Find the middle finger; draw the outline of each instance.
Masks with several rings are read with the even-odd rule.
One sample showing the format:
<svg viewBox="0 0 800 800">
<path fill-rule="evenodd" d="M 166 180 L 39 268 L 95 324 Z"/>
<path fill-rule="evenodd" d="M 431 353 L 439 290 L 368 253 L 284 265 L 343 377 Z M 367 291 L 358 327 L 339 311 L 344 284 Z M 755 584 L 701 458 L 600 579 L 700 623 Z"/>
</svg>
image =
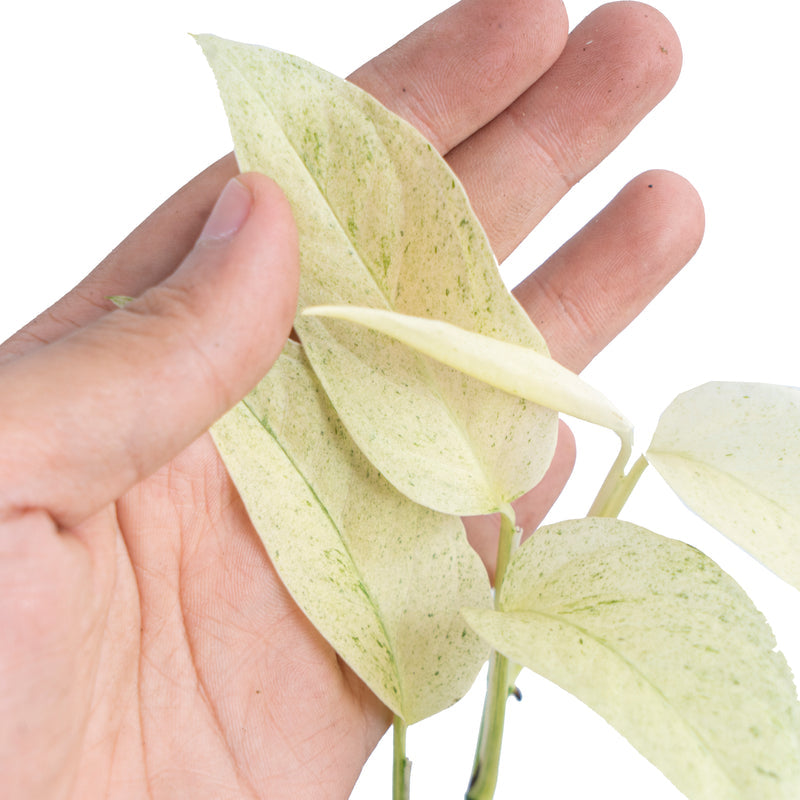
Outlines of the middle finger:
<svg viewBox="0 0 800 800">
<path fill-rule="evenodd" d="M 447 159 L 461 179 L 499 260 L 503 261 L 569 189 L 607 156 L 669 91 L 680 72 L 681 52 L 677 36 L 668 21 L 651 7 L 632 1 L 605 5 L 591 14 L 571 33 L 566 48 L 552 68 L 503 113 L 449 153 Z"/>
</svg>

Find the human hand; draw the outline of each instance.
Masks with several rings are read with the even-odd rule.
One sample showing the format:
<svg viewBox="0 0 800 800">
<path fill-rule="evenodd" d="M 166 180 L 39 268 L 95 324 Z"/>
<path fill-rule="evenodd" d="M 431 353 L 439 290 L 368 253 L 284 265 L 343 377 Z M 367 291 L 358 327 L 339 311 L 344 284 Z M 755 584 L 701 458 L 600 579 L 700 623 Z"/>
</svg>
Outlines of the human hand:
<svg viewBox="0 0 800 800">
<path fill-rule="evenodd" d="M 2 596 L 0 766 L 13 797 L 98 795 L 346 797 L 367 757 L 390 717 L 309 625 L 278 581 L 207 436 L 191 441 L 266 370 L 290 328 L 296 265 L 286 208 L 265 179 L 244 177 L 256 200 L 247 222 L 235 239 L 205 245 L 176 273 L 236 165 L 230 157 L 211 167 L 158 210 L 67 297 L 4 346 L 0 405 Z M 418 126 L 449 159 L 464 183 L 499 258 L 504 258 L 572 184 L 596 164 L 668 90 L 676 76 L 680 49 L 668 24 L 649 7 L 624 3 L 601 8 L 566 40 L 566 20 L 560 3 L 467 0 L 358 71 L 352 79 Z M 628 323 L 695 250 L 703 223 L 698 200 L 681 178 L 652 172 L 629 185 L 599 217 L 518 289 L 518 296 L 546 337 L 555 358 L 578 370 Z M 561 457 L 545 483 L 517 505 L 521 521 L 530 529 L 560 486 L 572 461 L 567 433 Z M 491 523 L 470 521 L 473 541 L 482 553 L 490 552 Z M 109 293 L 143 297 L 124 311 L 107 314 Z M 222 254 L 241 246 L 250 255 L 236 266 Z"/>
</svg>

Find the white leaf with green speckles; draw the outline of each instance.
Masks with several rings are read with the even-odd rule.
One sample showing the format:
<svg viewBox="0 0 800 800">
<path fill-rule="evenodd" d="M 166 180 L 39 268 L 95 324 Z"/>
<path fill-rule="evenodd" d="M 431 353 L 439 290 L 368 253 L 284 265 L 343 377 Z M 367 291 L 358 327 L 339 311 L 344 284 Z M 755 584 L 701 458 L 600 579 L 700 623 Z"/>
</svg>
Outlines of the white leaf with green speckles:
<svg viewBox="0 0 800 800">
<path fill-rule="evenodd" d="M 383 310 L 350 306 L 324 306 L 305 309 L 304 314 L 345 320 L 368 327 L 393 338 L 436 360 L 509 393 L 544 406 L 611 429 L 624 438 L 631 437 L 632 426 L 605 397 L 575 374 L 548 357 L 532 349 L 502 341 L 446 323 Z"/>
<path fill-rule="evenodd" d="M 791 387 L 748 383 L 709 383 L 680 395 L 662 415 L 646 457 L 676 493 L 694 512 L 750 553 L 787 582 L 800 589 L 800 390 Z"/>
<path fill-rule="evenodd" d="M 687 545 L 615 519 L 591 518 L 543 527 L 514 555 L 501 590 L 500 610 L 471 610 L 464 613 L 471 626 L 499 651 L 564 688 L 603 716 L 692 800 L 796 800 L 800 795 L 800 711 L 789 667 L 778 652 L 769 626 L 740 587 L 705 555 Z"/>
<path fill-rule="evenodd" d="M 414 504 L 385 481 L 349 438 L 298 346 L 290 342 L 273 369 L 255 390 L 212 428 L 214 439 L 251 518 L 283 582 L 314 625 L 378 697 L 407 722 L 413 723 L 452 704 L 467 691 L 488 655 L 488 648 L 467 628 L 458 610 L 465 605 L 491 606 L 491 592 L 485 568 L 467 542 L 461 520 Z"/>
<path fill-rule="evenodd" d="M 293 56 L 203 35 L 197 38 L 214 70 L 229 119 L 240 169 L 264 172 L 276 180 L 290 199 L 298 225 L 301 249 L 300 305 L 349 304 L 387 309 L 439 320 L 547 353 L 543 339 L 502 283 L 492 251 L 458 180 L 441 157 L 417 131 L 357 87 Z M 447 513 L 474 514 L 495 511 L 539 482 L 553 457 L 557 432 L 557 414 L 490 387 L 370 331 L 333 320 L 299 316 L 295 326 L 311 363 L 337 411 L 360 448 L 390 482 L 418 502 Z"/>
</svg>

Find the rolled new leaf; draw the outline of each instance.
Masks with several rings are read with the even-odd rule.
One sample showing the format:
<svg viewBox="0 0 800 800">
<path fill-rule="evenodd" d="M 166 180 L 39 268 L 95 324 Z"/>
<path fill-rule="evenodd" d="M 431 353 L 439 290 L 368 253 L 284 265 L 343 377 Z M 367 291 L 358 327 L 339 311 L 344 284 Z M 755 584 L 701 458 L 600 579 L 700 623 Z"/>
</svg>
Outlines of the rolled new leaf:
<svg viewBox="0 0 800 800">
<path fill-rule="evenodd" d="M 740 587 L 706 556 L 689 546 L 613 518 L 591 518 L 542 527 L 521 547 L 507 570 L 498 610 L 465 610 L 467 621 L 495 649 L 566 689 L 600 714 L 692 800 L 792 800 L 800 796 L 800 712 L 789 666 L 777 651 L 769 626 Z"/>
<path fill-rule="evenodd" d="M 750 383 L 709 383 L 680 395 L 663 413 L 646 456 L 648 460 L 689 508 L 793 586 L 800 589 L 800 390 L 791 387 Z"/>
<path fill-rule="evenodd" d="M 598 391 L 548 356 L 534 350 L 460 328 L 451 324 L 383 310 L 351 306 L 322 306 L 305 309 L 304 314 L 346 320 L 382 333 L 444 364 L 511 394 L 549 408 L 611 429 L 624 439 L 630 439 L 632 426 L 616 408 Z"/>
<path fill-rule="evenodd" d="M 227 112 L 240 168 L 267 173 L 281 185 L 292 205 L 299 232 L 301 255 L 299 306 L 352 303 L 438 319 L 546 353 L 543 339 L 503 284 L 491 248 L 457 178 L 433 147 L 412 127 L 355 86 L 291 55 L 202 35 L 199 41 L 213 68 Z M 447 513 L 476 514 L 498 510 L 541 480 L 553 456 L 557 434 L 556 413 L 502 392 L 363 329 L 330 320 L 300 316 L 295 326 L 313 367 L 344 424 L 362 451 L 399 490 L 418 502 Z"/>
<path fill-rule="evenodd" d="M 272 370 L 249 396 L 212 427 L 212 434 L 233 481 L 281 579 L 305 614 L 348 664 L 390 709 L 409 724 L 450 706 L 468 690 L 486 658 L 489 650 L 466 626 L 458 610 L 464 605 L 491 606 L 492 600 L 486 570 L 467 541 L 461 520 L 415 505 L 385 481 L 349 438 L 298 346 L 290 342 Z"/>
</svg>

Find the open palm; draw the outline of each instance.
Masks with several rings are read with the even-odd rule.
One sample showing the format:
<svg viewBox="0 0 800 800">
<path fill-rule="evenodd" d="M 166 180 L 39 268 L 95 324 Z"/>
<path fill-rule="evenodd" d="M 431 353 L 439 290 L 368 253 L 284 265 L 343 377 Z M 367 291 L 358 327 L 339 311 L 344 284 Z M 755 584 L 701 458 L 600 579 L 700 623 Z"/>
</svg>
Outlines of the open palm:
<svg viewBox="0 0 800 800">
<path fill-rule="evenodd" d="M 68 296 L 5 344 L 0 355 L 0 767 L 10 797 L 244 797 L 345 798 L 391 716 L 307 622 L 279 581 L 204 430 L 252 387 L 274 361 L 291 327 L 298 278 L 295 233 L 286 201 L 269 179 L 250 174 L 233 183 L 239 201 L 195 244 L 222 189 L 237 172 L 231 156 L 202 173 L 161 207 Z M 461 178 L 499 258 L 504 259 L 565 192 L 609 152 L 669 89 L 679 70 L 680 52 L 674 33 L 658 12 L 637 3 L 616 3 L 599 9 L 568 37 L 561 0 L 465 0 L 353 74 L 351 79 L 417 126 L 448 159 Z M 635 178 L 596 219 L 518 287 L 517 294 L 561 362 L 578 371 L 635 316 L 692 254 L 702 233 L 702 209 L 692 189 L 679 177 L 659 171 Z M 517 503 L 519 519 L 529 530 L 543 515 L 570 470 L 572 444 L 566 430 L 558 458 L 543 484 Z M 492 570 L 493 519 L 467 520 L 471 539 Z M 140 299 L 111 314 L 106 295 L 127 293 Z"/>
</svg>

